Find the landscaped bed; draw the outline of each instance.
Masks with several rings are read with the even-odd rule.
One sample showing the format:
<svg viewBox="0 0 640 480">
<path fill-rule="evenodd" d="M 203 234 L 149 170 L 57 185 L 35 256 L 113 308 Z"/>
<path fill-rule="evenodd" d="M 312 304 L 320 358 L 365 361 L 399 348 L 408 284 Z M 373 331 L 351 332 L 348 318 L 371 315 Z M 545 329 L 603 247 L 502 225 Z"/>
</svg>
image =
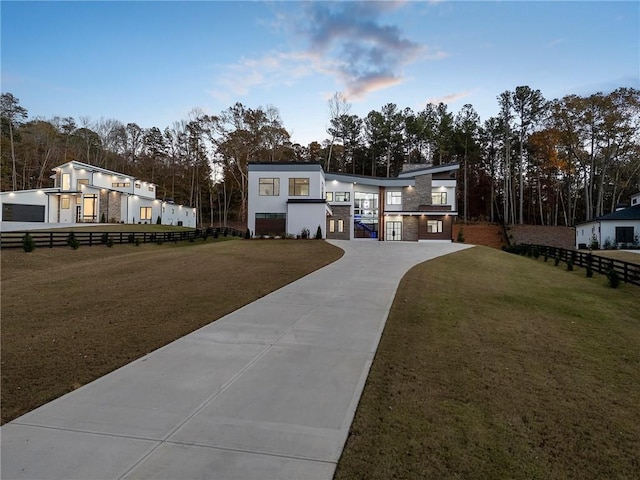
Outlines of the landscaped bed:
<svg viewBox="0 0 640 480">
<path fill-rule="evenodd" d="M 618 289 L 609 288 L 603 275 L 586 278 L 583 268 L 568 272 L 566 268 L 478 246 L 415 267 L 402 280 L 336 474 L 336 479 L 428 479 L 500 479 L 569 478 L 592 479 L 637 478 L 640 467 L 640 311 L 637 300 L 640 290 L 635 286 L 622 284 Z"/>
<path fill-rule="evenodd" d="M 249 241 L 222 237 L 217 240 L 186 242 L 159 246 L 155 244 L 82 247 L 77 250 L 66 248 L 39 248 L 30 254 L 19 250 L 3 250 L 1 255 L 2 277 L 1 400 L 2 424 L 215 320 L 339 258 L 342 254 L 341 250 L 323 241 L 307 240 Z"/>
</svg>

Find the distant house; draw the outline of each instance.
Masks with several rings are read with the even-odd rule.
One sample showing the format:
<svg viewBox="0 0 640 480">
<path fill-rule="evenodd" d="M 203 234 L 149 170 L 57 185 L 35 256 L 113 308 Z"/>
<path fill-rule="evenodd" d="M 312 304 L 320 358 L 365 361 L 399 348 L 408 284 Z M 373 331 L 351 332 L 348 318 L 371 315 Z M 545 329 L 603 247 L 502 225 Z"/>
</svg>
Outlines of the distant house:
<svg viewBox="0 0 640 480">
<path fill-rule="evenodd" d="M 282 235 L 297 236 L 307 229 L 313 236 L 320 225 L 323 238 L 351 240 L 356 239 L 371 239 L 383 241 L 451 240 L 453 218 L 457 216 L 455 175 L 460 165 L 451 164 L 434 167 L 411 165 L 395 178 L 375 177 L 336 173 L 325 173 L 320 164 L 306 163 L 251 163 L 248 167 L 248 228 L 255 236 L 268 235 Z"/>
<path fill-rule="evenodd" d="M 593 220 L 577 224 L 576 227 L 576 248 L 587 248 L 592 245 L 596 245 L 600 248 L 615 247 L 636 246 L 640 245 L 640 192 L 631 197 L 631 206 L 599 217 Z"/>
<path fill-rule="evenodd" d="M 196 209 L 156 199 L 156 185 L 124 174 L 76 161 L 71 161 L 53 169 L 54 187 L 30 190 L 0 193 L 0 202 L 2 209 L 2 221 L 59 223 L 63 224 L 96 223 L 103 221 L 110 223 L 157 223 L 158 217 L 163 225 L 181 225 L 196 228 Z"/>
</svg>

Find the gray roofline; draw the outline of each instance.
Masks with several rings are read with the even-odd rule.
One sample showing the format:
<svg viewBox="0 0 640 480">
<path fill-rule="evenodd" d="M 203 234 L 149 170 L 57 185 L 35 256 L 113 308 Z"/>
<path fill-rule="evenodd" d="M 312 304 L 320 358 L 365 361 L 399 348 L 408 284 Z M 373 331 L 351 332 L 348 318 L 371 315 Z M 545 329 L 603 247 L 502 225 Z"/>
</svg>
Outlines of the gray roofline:
<svg viewBox="0 0 640 480">
<path fill-rule="evenodd" d="M 318 171 L 322 172 L 323 170 L 321 165 L 317 163 L 282 162 L 272 163 L 248 163 L 247 167 L 248 171 L 264 172 L 273 171 Z"/>
<path fill-rule="evenodd" d="M 350 183 L 360 184 L 372 186 L 393 187 L 398 187 L 415 186 L 415 178 L 398 178 L 376 177 L 371 177 L 356 175 L 330 172 L 325 174 L 325 180 L 335 180 Z"/>
<path fill-rule="evenodd" d="M 461 164 L 457 163 L 448 163 L 450 164 L 420 168 L 403 172 L 398 175 L 398 178 L 402 178 L 413 177 L 427 174 L 440 173 L 448 171 L 452 171 L 459 170 Z"/>
<path fill-rule="evenodd" d="M 72 164 L 75 168 L 76 164 L 79 168 L 83 168 L 97 172 L 123 177 L 127 177 L 132 179 L 134 181 L 140 181 L 149 184 L 157 186 L 159 185 L 157 184 L 143 180 L 132 175 L 127 174 L 110 170 L 100 167 L 84 163 L 84 162 L 73 160 L 53 168 L 52 171 L 53 171 L 66 165 Z"/>
</svg>

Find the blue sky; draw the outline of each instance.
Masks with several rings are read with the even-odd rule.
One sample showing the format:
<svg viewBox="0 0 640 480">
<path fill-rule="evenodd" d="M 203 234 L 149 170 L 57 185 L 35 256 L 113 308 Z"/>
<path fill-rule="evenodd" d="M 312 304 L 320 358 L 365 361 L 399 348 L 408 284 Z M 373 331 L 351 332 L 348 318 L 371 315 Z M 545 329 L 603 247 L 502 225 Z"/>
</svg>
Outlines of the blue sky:
<svg viewBox="0 0 640 480">
<path fill-rule="evenodd" d="M 390 102 L 419 111 L 429 102 L 444 101 L 455 114 L 466 103 L 472 104 L 483 120 L 497 114 L 497 94 L 523 84 L 540 90 L 548 100 L 570 94 L 586 95 L 623 86 L 640 88 L 640 3 L 635 1 L 512 1 L 490 2 L 483 1 L 267 2 L 175 2 L 155 1 L 15 2 L 2 0 L 1 5 L 1 90 L 16 95 L 32 117 L 68 116 L 113 119 L 161 129 L 187 117 L 194 107 L 215 115 L 238 101 L 248 107 L 276 106 L 294 142 L 304 144 L 325 139 L 329 115 L 327 100 L 335 91 L 346 94 L 352 106 L 351 112 L 362 117 Z"/>
</svg>

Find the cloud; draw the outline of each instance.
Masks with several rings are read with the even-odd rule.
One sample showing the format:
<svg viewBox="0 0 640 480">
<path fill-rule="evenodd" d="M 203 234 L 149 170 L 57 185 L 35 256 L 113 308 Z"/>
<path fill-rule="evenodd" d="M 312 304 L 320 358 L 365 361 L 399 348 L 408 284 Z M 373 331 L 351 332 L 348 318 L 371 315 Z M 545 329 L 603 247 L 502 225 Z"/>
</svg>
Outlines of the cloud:
<svg viewBox="0 0 640 480">
<path fill-rule="evenodd" d="M 426 104 L 432 104 L 436 105 L 440 103 L 449 104 L 457 102 L 471 95 L 471 92 L 467 91 L 453 93 L 438 97 L 434 97 L 430 98 L 426 101 Z"/>
<path fill-rule="evenodd" d="M 306 5 L 303 19 L 296 24 L 305 26 L 298 28 L 297 33 L 308 42 L 308 51 L 322 59 L 322 64 L 331 65 L 330 71 L 344 87 L 346 97 L 359 98 L 370 92 L 400 83 L 403 79 L 402 69 L 426 53 L 426 47 L 404 38 L 399 28 L 395 26 L 381 24 L 379 17 L 401 6 L 405 2 L 313 2 Z M 435 56 L 445 55 L 440 51 Z"/>
<path fill-rule="evenodd" d="M 347 1 L 343 2 L 308 2 L 293 10 L 287 1 L 287 12 L 277 13 L 272 22 L 272 28 L 287 29 L 295 48 L 288 52 L 271 52 L 260 58 L 243 59 L 234 64 L 219 67 L 220 74 L 217 82 L 217 88 L 208 92 L 222 101 L 229 101 L 231 96 L 245 95 L 256 87 L 270 88 L 277 85 L 287 85 L 313 74 L 322 74 L 334 78 L 343 90 L 343 94 L 351 100 L 360 99 L 372 92 L 400 84 L 405 80 L 404 68 L 418 60 L 438 60 L 447 56 L 445 52 L 431 49 L 405 38 L 397 26 L 382 24 L 381 17 L 399 8 L 407 2 L 400 1 L 379 1 L 365 2 Z"/>
</svg>

